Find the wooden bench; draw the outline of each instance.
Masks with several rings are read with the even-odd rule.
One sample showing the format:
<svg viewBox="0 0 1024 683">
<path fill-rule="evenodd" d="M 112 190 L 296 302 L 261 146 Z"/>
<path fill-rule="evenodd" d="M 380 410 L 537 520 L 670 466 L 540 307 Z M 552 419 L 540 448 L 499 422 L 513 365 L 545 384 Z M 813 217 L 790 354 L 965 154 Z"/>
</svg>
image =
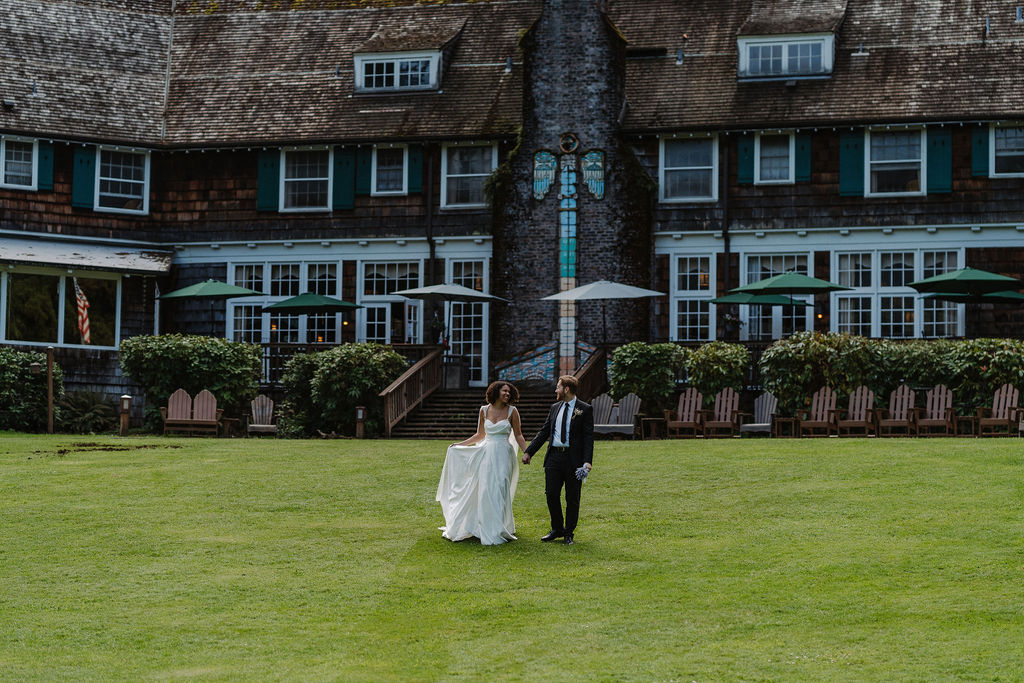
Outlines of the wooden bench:
<svg viewBox="0 0 1024 683">
<path fill-rule="evenodd" d="M 642 400 L 636 394 L 632 392 L 621 398 L 619 403 L 613 405 L 604 420 L 599 422 L 595 414 L 594 434 L 612 434 L 619 439 L 622 435 L 633 437 L 635 433 L 635 420 Z M 607 397 L 607 393 L 602 395 Z"/>
<path fill-rule="evenodd" d="M 168 400 L 168 406 L 160 408 L 165 434 L 173 431 L 189 433 L 197 432 L 217 434 L 220 426 L 223 410 L 217 408 L 217 402 L 212 393 L 205 389 L 197 394 L 194 401 L 184 389 L 177 389 Z"/>
</svg>

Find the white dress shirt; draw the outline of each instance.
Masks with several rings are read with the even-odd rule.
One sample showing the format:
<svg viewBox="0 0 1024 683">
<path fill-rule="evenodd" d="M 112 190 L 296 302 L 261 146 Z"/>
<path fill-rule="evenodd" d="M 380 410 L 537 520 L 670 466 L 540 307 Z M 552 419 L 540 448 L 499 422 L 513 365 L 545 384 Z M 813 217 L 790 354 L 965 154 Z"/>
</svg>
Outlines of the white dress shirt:
<svg viewBox="0 0 1024 683">
<path fill-rule="evenodd" d="M 552 440 L 552 446 L 557 447 L 569 447 L 568 438 L 565 443 L 561 442 L 562 426 L 562 414 L 565 412 L 564 403 L 558 407 L 554 427 L 554 432 Z M 577 398 L 575 397 L 568 402 L 569 408 L 566 417 L 571 423 L 572 416 L 575 408 Z"/>
</svg>

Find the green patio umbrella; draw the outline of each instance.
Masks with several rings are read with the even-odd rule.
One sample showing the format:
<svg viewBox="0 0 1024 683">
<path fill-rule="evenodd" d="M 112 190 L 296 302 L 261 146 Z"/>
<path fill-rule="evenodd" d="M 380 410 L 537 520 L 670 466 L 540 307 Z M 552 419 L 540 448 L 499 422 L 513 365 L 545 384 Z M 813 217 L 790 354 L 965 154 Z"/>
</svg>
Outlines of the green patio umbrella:
<svg viewBox="0 0 1024 683">
<path fill-rule="evenodd" d="M 848 290 L 852 288 L 794 272 L 786 272 L 746 285 L 729 290 L 730 293 L 773 294 L 781 294 L 790 296 L 794 294 L 814 294 L 835 291 Z"/>
<path fill-rule="evenodd" d="M 973 295 L 960 293 L 948 293 L 936 292 L 923 295 L 921 299 L 926 299 L 943 301 L 960 304 L 963 303 L 987 303 L 1024 304 L 1024 293 L 1009 290 L 977 295 Z"/>
<path fill-rule="evenodd" d="M 307 315 L 326 314 L 355 310 L 362 307 L 361 305 L 314 293 L 306 293 L 263 307 L 262 311 L 267 312 L 294 315 L 309 314 Z"/>
<path fill-rule="evenodd" d="M 812 304 L 783 295 L 769 294 L 757 294 L 742 292 L 728 294 L 711 299 L 710 302 L 718 304 L 734 304 L 753 305 L 776 306 L 780 305 L 785 306 L 802 306 L 806 307 Z"/>
<path fill-rule="evenodd" d="M 160 300 L 173 299 L 205 298 L 214 299 L 224 299 L 247 296 L 259 296 L 263 293 L 249 289 L 232 285 L 221 281 L 211 279 L 206 281 L 198 283 L 160 295 Z"/>
<path fill-rule="evenodd" d="M 1018 279 L 978 269 L 967 267 L 909 283 L 909 286 L 923 293 L 952 293 L 970 296 L 976 296 L 996 292 L 1003 292 L 1021 287 L 1024 283 Z"/>
</svg>

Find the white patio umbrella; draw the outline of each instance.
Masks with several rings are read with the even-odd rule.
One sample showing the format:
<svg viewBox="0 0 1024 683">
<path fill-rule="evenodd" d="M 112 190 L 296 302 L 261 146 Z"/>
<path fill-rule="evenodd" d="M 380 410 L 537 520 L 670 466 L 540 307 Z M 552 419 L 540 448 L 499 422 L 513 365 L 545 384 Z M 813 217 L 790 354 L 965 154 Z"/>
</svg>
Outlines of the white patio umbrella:
<svg viewBox="0 0 1024 683">
<path fill-rule="evenodd" d="M 509 300 L 453 283 L 443 283 L 422 287 L 395 291 L 394 294 L 409 298 L 427 301 L 442 302 L 507 302 Z M 445 322 L 445 330 L 450 330 L 450 320 Z"/>
<path fill-rule="evenodd" d="M 665 293 L 606 280 L 600 280 L 567 290 L 541 298 L 542 301 L 558 301 L 563 302 L 589 300 L 602 300 L 602 339 L 606 342 L 606 318 L 605 301 L 617 299 L 631 299 L 661 296 L 665 296 Z"/>
</svg>

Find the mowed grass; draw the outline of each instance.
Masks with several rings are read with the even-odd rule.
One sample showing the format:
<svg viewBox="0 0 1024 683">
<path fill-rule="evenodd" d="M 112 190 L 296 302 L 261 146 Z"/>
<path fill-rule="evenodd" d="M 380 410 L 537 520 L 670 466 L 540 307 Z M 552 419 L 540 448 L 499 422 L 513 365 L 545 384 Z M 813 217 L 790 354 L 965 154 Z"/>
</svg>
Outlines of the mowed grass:
<svg viewBox="0 0 1024 683">
<path fill-rule="evenodd" d="M 540 461 L 522 469 L 515 510 L 520 541 L 498 547 L 444 541 L 436 529 L 443 521 L 434 496 L 446 444 L 433 442 L 327 440 L 311 441 L 28 436 L 0 433 L 0 677 L 6 680 L 597 680 L 1011 680 L 1024 678 L 1024 482 L 1024 442 L 1017 440 L 757 440 L 598 442 L 593 475 L 585 486 L 576 546 L 539 543 L 548 526 Z"/>
</svg>

